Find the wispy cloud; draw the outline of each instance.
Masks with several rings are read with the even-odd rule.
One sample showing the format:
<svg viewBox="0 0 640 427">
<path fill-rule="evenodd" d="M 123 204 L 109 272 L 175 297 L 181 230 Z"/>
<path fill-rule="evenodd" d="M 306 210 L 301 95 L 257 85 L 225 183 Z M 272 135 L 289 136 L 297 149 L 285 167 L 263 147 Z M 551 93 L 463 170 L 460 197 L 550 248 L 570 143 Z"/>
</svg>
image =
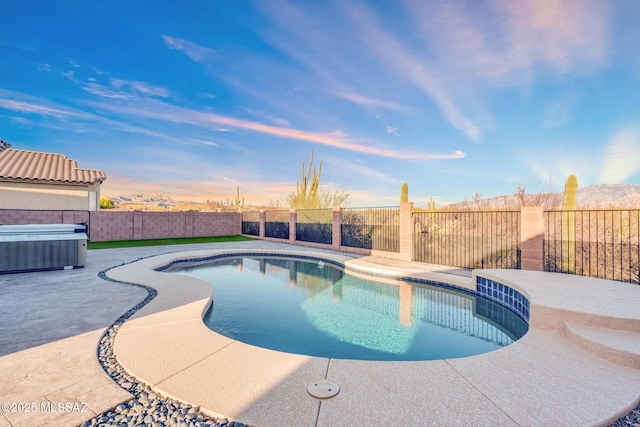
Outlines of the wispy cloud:
<svg viewBox="0 0 640 427">
<path fill-rule="evenodd" d="M 385 157 L 418 160 L 459 159 L 464 157 L 464 152 L 458 150 L 448 153 L 403 152 L 387 148 L 361 144 L 354 142 L 342 131 L 338 130 L 324 133 L 314 132 L 292 128 L 274 126 L 254 121 L 248 121 L 218 114 L 202 112 L 175 106 L 150 99 L 139 99 L 135 104 L 130 103 L 119 105 L 113 103 L 89 102 L 93 107 L 114 112 L 128 117 L 133 116 L 143 117 L 175 123 L 189 124 L 201 127 L 216 129 L 220 127 L 241 129 L 309 143 L 316 143 L 350 151 Z"/>
<path fill-rule="evenodd" d="M 422 35 L 425 42 L 431 46 L 441 72 L 465 85 L 478 81 L 495 85 L 530 85 L 538 72 L 550 69 L 557 72 L 584 71 L 603 66 L 608 58 L 609 36 L 609 15 L 606 2 L 590 0 L 570 0 L 559 2 L 528 0 L 515 1 L 503 0 L 483 3 L 486 7 L 468 8 L 456 2 L 427 3 L 416 0 L 404 0 L 414 20 L 414 27 Z"/>
<path fill-rule="evenodd" d="M 570 117 L 569 107 L 566 103 L 556 102 L 550 105 L 547 109 L 544 116 L 543 121 L 543 127 L 545 130 L 549 130 L 561 127 L 566 124 Z"/>
<path fill-rule="evenodd" d="M 533 0 L 516 1 L 499 0 L 498 9 L 506 19 L 503 25 L 507 34 L 508 48 L 508 58 L 521 66 L 529 66 L 537 62 L 550 66 L 559 71 L 575 70 L 579 67 L 592 66 L 601 66 L 607 58 L 609 33 L 609 13 L 606 2 L 595 0 L 568 0 L 560 2 L 548 2 Z"/>
<path fill-rule="evenodd" d="M 382 22 L 377 21 L 369 11 L 363 7 L 353 7 L 349 11 L 358 24 L 360 37 L 365 41 L 368 48 L 377 53 L 379 57 L 384 58 L 384 62 L 414 84 L 420 90 L 434 101 L 444 116 L 451 125 L 465 133 L 471 140 L 476 141 L 481 139 L 481 129 L 467 117 L 456 104 L 445 88 L 444 82 L 440 80 L 434 71 L 434 67 L 425 60 L 421 60 L 422 55 L 412 52 L 406 45 L 402 43 L 392 34 L 384 31 Z"/>
<path fill-rule="evenodd" d="M 388 183 L 396 185 L 400 185 L 403 181 L 396 177 L 383 172 L 378 169 L 359 163 L 336 158 L 334 158 L 326 161 L 333 166 L 337 166 L 341 170 L 349 171 L 352 175 L 357 175 L 368 178 L 367 182 L 375 182 Z"/>
<path fill-rule="evenodd" d="M 90 115 L 79 111 L 60 106 L 47 100 L 27 95 L 12 91 L 0 90 L 0 108 L 22 113 L 54 117 L 58 119 L 63 119 L 69 117 L 83 118 L 90 117 Z"/>
<path fill-rule="evenodd" d="M 217 143 L 212 141 L 199 139 L 192 139 L 192 141 L 198 144 L 214 147 L 217 147 L 218 145 Z"/>
<path fill-rule="evenodd" d="M 412 110 L 412 108 L 389 101 L 368 97 L 351 92 L 337 92 L 336 96 L 352 102 L 356 104 L 368 107 L 377 107 L 397 111 L 408 112 Z"/>
<path fill-rule="evenodd" d="M 110 81 L 112 86 L 117 89 L 129 88 L 131 90 L 138 93 L 151 96 L 168 97 L 169 93 L 168 89 L 145 82 L 135 81 L 116 79 L 112 78 Z"/>
<path fill-rule="evenodd" d="M 640 173 L 640 129 L 636 128 L 625 128 L 616 133 L 609 141 L 605 150 L 600 171 L 600 183 L 607 184 L 613 184 L 622 183 Z"/>
<path fill-rule="evenodd" d="M 163 40 L 168 48 L 178 50 L 182 52 L 193 60 L 197 62 L 203 63 L 217 55 L 217 51 L 213 49 L 202 46 L 190 41 L 166 35 L 162 35 Z"/>
<path fill-rule="evenodd" d="M 261 118 L 281 127 L 290 127 L 291 123 L 286 119 L 279 117 L 273 115 L 262 111 L 251 109 L 247 109 L 247 112 L 257 117 Z"/>
<path fill-rule="evenodd" d="M 168 89 L 145 82 L 117 79 L 113 78 L 109 79 L 109 85 L 97 83 L 94 77 L 88 84 L 83 82 L 75 81 L 82 89 L 91 94 L 97 96 L 116 100 L 119 99 L 130 99 L 139 95 L 165 98 L 170 96 Z"/>
</svg>

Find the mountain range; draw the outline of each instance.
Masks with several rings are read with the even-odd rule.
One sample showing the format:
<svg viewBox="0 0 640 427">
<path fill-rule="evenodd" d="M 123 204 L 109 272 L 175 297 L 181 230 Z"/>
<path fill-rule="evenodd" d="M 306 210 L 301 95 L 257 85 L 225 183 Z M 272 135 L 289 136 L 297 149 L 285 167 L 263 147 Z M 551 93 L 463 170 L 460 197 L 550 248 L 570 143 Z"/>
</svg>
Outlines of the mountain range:
<svg viewBox="0 0 640 427">
<path fill-rule="evenodd" d="M 640 185 L 626 184 L 602 184 L 579 188 L 577 196 L 577 208 L 640 208 Z M 511 208 L 517 208 L 521 206 L 541 206 L 546 209 L 558 209 L 562 207 L 563 193 L 536 193 L 528 194 L 522 192 L 514 194 L 487 198 L 475 197 L 471 200 L 447 205 L 447 209 L 466 208 L 490 209 Z M 140 193 L 121 195 L 111 198 L 120 209 L 157 210 L 185 209 L 210 210 L 208 204 L 188 201 L 177 201 L 168 195 L 158 194 L 145 194 Z"/>
<path fill-rule="evenodd" d="M 578 189 L 576 205 L 578 209 L 633 208 L 640 208 L 640 185 L 626 184 L 602 184 L 588 186 Z M 479 197 L 459 203 L 449 204 L 445 208 L 475 208 L 482 209 L 517 208 L 521 206 L 541 206 L 546 209 L 562 209 L 563 193 L 557 192 L 527 194 L 523 191 L 515 194 L 483 199 Z"/>
</svg>

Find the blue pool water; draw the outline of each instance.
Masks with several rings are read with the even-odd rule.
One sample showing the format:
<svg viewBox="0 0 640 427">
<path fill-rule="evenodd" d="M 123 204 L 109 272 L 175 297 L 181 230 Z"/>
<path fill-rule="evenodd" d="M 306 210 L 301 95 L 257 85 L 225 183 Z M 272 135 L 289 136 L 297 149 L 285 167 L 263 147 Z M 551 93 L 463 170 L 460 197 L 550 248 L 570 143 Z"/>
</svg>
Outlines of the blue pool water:
<svg viewBox="0 0 640 427">
<path fill-rule="evenodd" d="M 463 357 L 488 352 L 510 344 L 524 335 L 528 328 L 527 323 L 507 308 L 478 296 L 436 286 L 415 286 L 406 282 L 385 283 L 349 274 L 337 267 L 324 262 L 268 257 L 232 257 L 200 262 L 183 263 L 172 266 L 165 271 L 195 277 L 211 283 L 214 295 L 213 304 L 203 319 L 209 328 L 230 338 L 250 344 L 279 351 L 322 357 L 369 360 L 431 360 Z"/>
</svg>

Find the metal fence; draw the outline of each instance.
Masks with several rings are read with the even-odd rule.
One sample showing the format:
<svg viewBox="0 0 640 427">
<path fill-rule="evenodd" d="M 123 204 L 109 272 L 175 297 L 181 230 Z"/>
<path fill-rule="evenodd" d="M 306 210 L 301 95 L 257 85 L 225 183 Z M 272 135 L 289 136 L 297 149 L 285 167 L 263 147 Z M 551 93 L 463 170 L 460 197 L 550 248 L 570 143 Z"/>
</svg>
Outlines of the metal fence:
<svg viewBox="0 0 640 427">
<path fill-rule="evenodd" d="M 249 211 L 242 213 L 242 234 L 259 236 L 260 220 L 260 211 Z"/>
<path fill-rule="evenodd" d="M 289 239 L 290 221 L 290 211 L 288 210 L 265 211 L 265 236 L 268 237 L 284 239 Z"/>
<path fill-rule="evenodd" d="M 374 208 L 358 208 L 342 209 L 341 238 L 341 245 L 349 247 L 371 249 L 392 252 L 399 252 L 400 248 L 400 244 L 399 207 L 378 207 Z"/>
<path fill-rule="evenodd" d="M 297 211 L 296 230 L 296 240 L 318 243 L 332 244 L 332 237 L 333 209 L 305 209 Z"/>
<path fill-rule="evenodd" d="M 545 271 L 569 273 L 640 284 L 640 209 L 612 209 L 608 210 L 598 210 L 544 211 L 545 226 L 544 263 Z"/>
<path fill-rule="evenodd" d="M 466 211 L 448 212 L 444 211 L 422 212 L 413 212 L 412 219 L 414 229 L 413 250 L 413 260 L 422 262 L 468 268 L 521 268 L 520 241 L 520 210 L 510 210 L 508 211 Z"/>
</svg>

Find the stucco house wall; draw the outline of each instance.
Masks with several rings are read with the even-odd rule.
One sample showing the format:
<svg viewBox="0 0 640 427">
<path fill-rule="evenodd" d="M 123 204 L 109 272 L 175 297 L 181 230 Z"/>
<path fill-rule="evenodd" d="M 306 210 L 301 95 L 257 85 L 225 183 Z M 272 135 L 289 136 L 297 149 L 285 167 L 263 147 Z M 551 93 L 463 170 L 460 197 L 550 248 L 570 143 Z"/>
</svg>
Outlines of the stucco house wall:
<svg viewBox="0 0 640 427">
<path fill-rule="evenodd" d="M 100 185 L 96 184 L 85 186 L 57 184 L 47 184 L 16 182 L 4 182 L 0 181 L 0 209 L 39 209 L 62 210 L 87 210 L 94 211 L 99 209 L 100 189 Z"/>
</svg>

